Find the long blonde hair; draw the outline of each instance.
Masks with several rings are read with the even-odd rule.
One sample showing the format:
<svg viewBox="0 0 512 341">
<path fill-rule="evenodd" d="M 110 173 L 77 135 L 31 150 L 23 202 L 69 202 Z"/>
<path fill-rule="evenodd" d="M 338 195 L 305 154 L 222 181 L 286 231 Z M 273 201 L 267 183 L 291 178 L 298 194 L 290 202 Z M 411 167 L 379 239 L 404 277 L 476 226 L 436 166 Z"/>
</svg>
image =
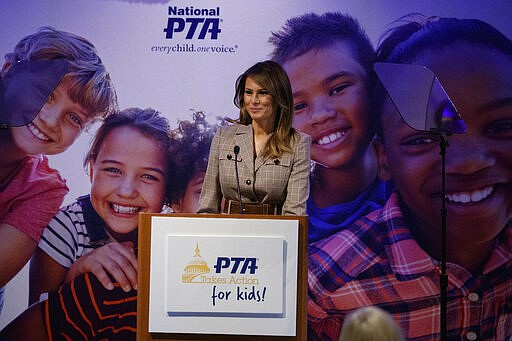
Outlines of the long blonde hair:
<svg viewBox="0 0 512 341">
<path fill-rule="evenodd" d="M 273 99 L 273 109 L 275 113 L 275 119 L 272 136 L 270 137 L 262 151 L 263 156 L 281 157 L 285 152 L 292 152 L 292 146 L 298 133 L 292 128 L 293 101 L 291 85 L 287 75 L 283 68 L 278 63 L 268 60 L 255 64 L 238 77 L 235 86 L 234 104 L 240 109 L 240 114 L 239 118 L 236 122 L 241 124 L 248 125 L 252 123 L 252 119 L 245 108 L 244 95 L 246 79 L 250 77 L 259 85 L 267 90 Z"/>
</svg>

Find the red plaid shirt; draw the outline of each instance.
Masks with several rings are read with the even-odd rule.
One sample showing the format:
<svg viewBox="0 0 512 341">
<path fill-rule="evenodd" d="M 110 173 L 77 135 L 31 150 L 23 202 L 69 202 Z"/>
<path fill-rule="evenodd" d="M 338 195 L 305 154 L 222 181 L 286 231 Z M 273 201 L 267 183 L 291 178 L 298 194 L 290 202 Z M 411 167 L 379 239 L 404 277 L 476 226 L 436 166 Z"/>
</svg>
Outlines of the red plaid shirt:
<svg viewBox="0 0 512 341">
<path fill-rule="evenodd" d="M 343 320 L 348 313 L 359 307 L 373 305 L 378 306 L 390 312 L 403 329 L 405 337 L 410 340 L 440 340 L 440 287 L 439 283 L 440 263 L 432 258 L 417 244 L 405 223 L 399 204 L 399 195 L 394 193 L 383 208 L 371 213 L 347 229 L 311 245 L 309 249 L 308 340 L 338 340 Z M 463 268 L 453 263 L 447 263 L 448 284 L 447 323 L 447 335 L 450 340 L 507 340 L 512 337 L 512 225 L 510 221 L 497 239 L 495 248 L 476 278 Z"/>
</svg>

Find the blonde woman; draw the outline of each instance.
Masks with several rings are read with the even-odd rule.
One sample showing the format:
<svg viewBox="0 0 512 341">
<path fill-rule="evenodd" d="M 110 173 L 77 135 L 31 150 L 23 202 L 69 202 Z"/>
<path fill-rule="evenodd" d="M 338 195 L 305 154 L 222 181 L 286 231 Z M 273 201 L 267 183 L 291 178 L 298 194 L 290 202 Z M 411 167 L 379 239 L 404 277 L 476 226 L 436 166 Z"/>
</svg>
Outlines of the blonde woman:
<svg viewBox="0 0 512 341">
<path fill-rule="evenodd" d="M 225 199 L 224 210 L 228 213 L 306 215 L 306 202 L 309 194 L 310 150 L 311 139 L 308 135 L 295 131 L 292 127 L 293 101 L 290 82 L 283 68 L 273 61 L 264 61 L 253 65 L 237 79 L 234 103 L 240 110 L 239 119 L 232 125 L 218 129 L 211 144 L 207 170 L 201 193 L 199 213 L 221 213 L 221 202 Z"/>
</svg>

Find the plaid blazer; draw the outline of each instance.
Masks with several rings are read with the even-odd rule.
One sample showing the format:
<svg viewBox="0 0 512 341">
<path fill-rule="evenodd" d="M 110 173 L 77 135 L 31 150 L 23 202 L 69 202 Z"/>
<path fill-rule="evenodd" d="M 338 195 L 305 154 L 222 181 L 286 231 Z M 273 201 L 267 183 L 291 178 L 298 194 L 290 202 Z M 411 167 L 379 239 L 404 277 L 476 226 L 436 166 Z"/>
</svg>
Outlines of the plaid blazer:
<svg viewBox="0 0 512 341">
<path fill-rule="evenodd" d="M 306 202 L 309 195 L 310 153 L 311 137 L 302 133 L 297 133 L 292 153 L 284 153 L 281 158 L 265 157 L 254 157 L 252 125 L 236 125 L 222 127 L 217 130 L 211 144 L 207 170 L 201 193 L 199 213 L 220 213 L 222 197 L 231 200 L 238 201 L 237 180 L 236 180 L 234 147 L 239 145 L 240 151 L 236 157 L 238 168 L 241 195 L 243 203 L 260 204 L 283 204 L 282 215 L 306 215 Z"/>
</svg>

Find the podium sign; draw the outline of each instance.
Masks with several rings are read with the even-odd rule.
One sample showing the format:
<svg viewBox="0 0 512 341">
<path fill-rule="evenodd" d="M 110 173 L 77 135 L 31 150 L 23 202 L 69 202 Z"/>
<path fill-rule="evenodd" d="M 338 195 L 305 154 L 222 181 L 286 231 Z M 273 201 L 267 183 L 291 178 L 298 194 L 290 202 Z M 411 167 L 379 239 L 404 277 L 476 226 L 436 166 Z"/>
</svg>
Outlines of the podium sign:
<svg viewBox="0 0 512 341">
<path fill-rule="evenodd" d="M 264 237 L 248 237 L 213 235 L 209 236 L 182 236 L 171 233 L 167 235 L 167 265 L 166 287 L 154 286 L 156 292 L 150 291 L 150 302 L 161 297 L 162 292 L 157 292 L 160 288 L 167 296 L 167 313 L 171 316 L 211 316 L 244 317 L 284 317 L 284 287 L 285 243 L 282 238 Z M 158 239 L 156 231 L 164 229 L 165 221 L 155 219 L 153 224 L 155 243 Z M 150 282 L 159 280 L 162 276 L 155 268 L 151 273 Z M 158 312 L 150 311 L 150 332 L 153 328 L 152 316 L 159 316 Z M 177 221 L 181 224 L 191 223 L 191 221 Z M 251 223 L 248 219 L 245 223 Z"/>
<path fill-rule="evenodd" d="M 139 278 L 137 340 L 158 339 L 176 340 L 187 339 L 218 339 L 243 340 L 274 337 L 278 339 L 306 340 L 305 294 L 306 282 L 305 270 L 307 265 L 306 246 L 305 217 L 233 215 L 174 215 L 149 214 L 141 215 L 139 229 Z"/>
</svg>

